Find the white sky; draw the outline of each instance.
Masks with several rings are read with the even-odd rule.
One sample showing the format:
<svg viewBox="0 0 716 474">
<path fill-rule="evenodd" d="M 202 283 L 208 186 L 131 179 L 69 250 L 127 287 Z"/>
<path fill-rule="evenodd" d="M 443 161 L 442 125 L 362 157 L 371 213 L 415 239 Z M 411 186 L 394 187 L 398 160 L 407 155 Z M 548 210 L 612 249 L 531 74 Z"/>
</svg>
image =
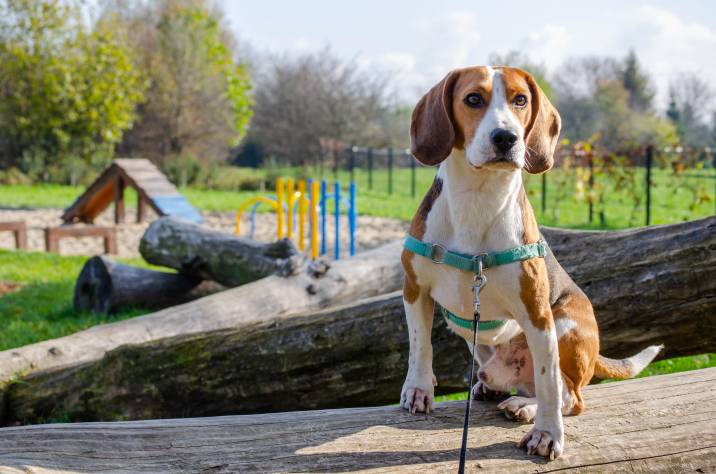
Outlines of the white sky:
<svg viewBox="0 0 716 474">
<path fill-rule="evenodd" d="M 337 54 L 346 59 L 354 59 L 364 68 L 378 68 L 391 74 L 402 98 L 413 101 L 452 68 L 485 63 L 489 52 L 524 51 L 533 61 L 545 63 L 552 71 L 567 57 L 588 54 L 624 56 L 630 47 L 635 49 L 643 64 L 653 75 L 663 107 L 669 80 L 680 71 L 694 71 L 716 80 L 716 0 L 650 1 L 646 3 L 627 0 L 563 1 L 484 1 L 362 0 L 306 0 L 290 1 L 222 0 L 227 19 L 240 39 L 249 43 L 255 50 L 277 52 L 288 51 L 303 52 L 321 49 L 328 45 Z"/>
</svg>

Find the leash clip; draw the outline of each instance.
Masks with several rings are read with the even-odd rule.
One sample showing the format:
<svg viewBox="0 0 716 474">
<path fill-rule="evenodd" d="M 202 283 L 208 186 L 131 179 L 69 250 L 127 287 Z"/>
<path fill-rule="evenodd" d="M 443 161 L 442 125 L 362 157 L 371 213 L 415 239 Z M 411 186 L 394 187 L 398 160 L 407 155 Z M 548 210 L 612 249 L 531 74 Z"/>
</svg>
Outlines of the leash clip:
<svg viewBox="0 0 716 474">
<path fill-rule="evenodd" d="M 483 258 L 488 255 L 484 253 L 473 257 L 473 262 L 477 265 L 477 269 L 473 275 L 472 291 L 473 301 L 473 314 L 479 318 L 480 304 L 479 294 L 482 288 L 485 286 L 487 279 L 483 272 Z"/>
</svg>

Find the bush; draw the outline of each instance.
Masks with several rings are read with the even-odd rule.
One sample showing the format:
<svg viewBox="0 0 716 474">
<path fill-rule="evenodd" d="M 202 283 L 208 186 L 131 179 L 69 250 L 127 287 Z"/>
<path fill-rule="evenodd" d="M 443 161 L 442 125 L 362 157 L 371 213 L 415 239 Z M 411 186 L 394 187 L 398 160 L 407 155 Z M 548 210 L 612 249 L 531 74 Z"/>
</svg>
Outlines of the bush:
<svg viewBox="0 0 716 474">
<path fill-rule="evenodd" d="M 163 163 L 161 167 L 163 172 L 167 175 L 168 179 L 177 186 L 182 187 L 195 184 L 200 174 L 202 166 L 196 157 L 185 155 L 178 155 L 167 158 Z"/>
<path fill-rule="evenodd" d="M 16 167 L 12 167 L 6 170 L 0 170 L 0 183 L 6 185 L 25 185 L 32 184 L 32 180 L 25 174 Z"/>
</svg>

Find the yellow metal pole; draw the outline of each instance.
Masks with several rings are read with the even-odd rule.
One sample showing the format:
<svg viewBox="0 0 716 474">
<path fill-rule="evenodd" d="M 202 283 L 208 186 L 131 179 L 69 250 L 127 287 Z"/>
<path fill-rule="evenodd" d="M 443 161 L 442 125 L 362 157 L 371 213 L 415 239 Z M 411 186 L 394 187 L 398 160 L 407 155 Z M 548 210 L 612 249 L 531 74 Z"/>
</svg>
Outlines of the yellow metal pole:
<svg viewBox="0 0 716 474">
<path fill-rule="evenodd" d="M 286 183 L 286 193 L 287 209 L 286 221 L 287 237 L 290 241 L 293 237 L 293 211 L 293 207 L 295 199 L 294 192 L 295 186 L 293 178 L 289 178 Z"/>
<path fill-rule="evenodd" d="M 299 203 L 298 201 L 299 223 L 299 235 L 298 248 L 302 253 L 305 249 L 305 234 L 306 194 L 306 183 L 303 179 L 298 182 Z"/>
<path fill-rule="evenodd" d="M 241 215 L 241 211 L 237 210 L 236 214 L 236 218 L 235 233 L 237 236 L 240 235 L 240 227 Z"/>
<path fill-rule="evenodd" d="M 277 178 L 276 183 L 277 207 L 277 239 L 283 238 L 283 178 Z"/>
<path fill-rule="evenodd" d="M 320 183 L 318 180 L 314 180 L 311 184 L 311 197 L 310 208 L 311 230 L 310 240 L 311 242 L 311 259 L 317 259 L 319 250 L 318 243 L 318 203 L 320 192 Z"/>
</svg>

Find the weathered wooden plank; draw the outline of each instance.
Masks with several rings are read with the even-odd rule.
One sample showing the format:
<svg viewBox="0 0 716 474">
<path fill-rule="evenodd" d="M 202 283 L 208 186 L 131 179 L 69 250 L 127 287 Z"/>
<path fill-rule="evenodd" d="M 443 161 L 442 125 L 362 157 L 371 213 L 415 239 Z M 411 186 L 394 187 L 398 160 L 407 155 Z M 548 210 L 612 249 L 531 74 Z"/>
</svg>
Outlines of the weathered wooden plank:
<svg viewBox="0 0 716 474">
<path fill-rule="evenodd" d="M 454 472 L 457 467 L 464 402 L 441 403 L 433 415 L 410 415 L 397 407 L 386 407 L 133 422 L 40 425 L 0 429 L 0 473 L 103 472 L 317 472 L 345 472 L 361 470 L 368 472 Z M 553 472 L 574 469 L 584 472 L 714 472 L 716 462 L 716 368 L 587 387 L 584 392 L 588 408 L 582 416 L 566 418 L 566 453 L 551 463 L 518 450 L 515 443 L 530 426 L 506 420 L 491 403 L 474 402 L 469 441 L 468 472 Z"/>
</svg>

